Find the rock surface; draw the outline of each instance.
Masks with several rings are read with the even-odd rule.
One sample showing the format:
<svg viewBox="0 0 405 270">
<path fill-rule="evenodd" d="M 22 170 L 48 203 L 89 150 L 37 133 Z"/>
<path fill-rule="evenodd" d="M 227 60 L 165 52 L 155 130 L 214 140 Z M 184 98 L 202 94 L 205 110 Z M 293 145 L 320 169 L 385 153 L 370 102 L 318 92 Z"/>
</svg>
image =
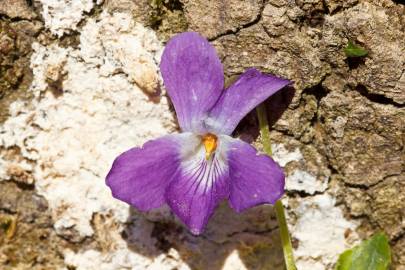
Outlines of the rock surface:
<svg viewBox="0 0 405 270">
<path fill-rule="evenodd" d="M 31 9 L 28 2 L 23 0 L 1 0 L 0 3 L 0 14 L 1 14 L 13 19 L 25 19 L 29 20 L 34 18 L 36 17 L 36 13 Z"/>
<path fill-rule="evenodd" d="M 294 80 L 294 85 L 271 97 L 267 102 L 272 131 L 274 157 L 285 170 L 287 177 L 285 203 L 299 270 L 332 269 L 339 253 L 377 231 L 385 230 L 393 248 L 394 269 L 405 269 L 404 241 L 405 223 L 404 201 L 405 63 L 405 7 L 397 1 L 385 0 L 310 0 L 290 1 L 282 0 L 220 1 L 174 0 L 37 1 L 0 0 L 0 269 L 283 269 L 282 253 L 275 214 L 270 206 L 260 206 L 238 215 L 224 203 L 218 208 L 202 237 L 193 237 L 166 208 L 143 214 L 112 198 L 104 183 L 104 178 L 115 156 L 128 148 L 141 145 L 147 140 L 178 130 L 173 109 L 165 93 L 158 67 L 164 43 L 176 33 L 188 30 L 198 31 L 210 39 L 222 59 L 228 84 L 247 68 L 252 67 Z M 234 133 L 261 149 L 255 114 L 250 113 Z M 347 59 L 344 50 L 349 40 L 359 44 L 369 52 L 365 58 Z"/>
</svg>

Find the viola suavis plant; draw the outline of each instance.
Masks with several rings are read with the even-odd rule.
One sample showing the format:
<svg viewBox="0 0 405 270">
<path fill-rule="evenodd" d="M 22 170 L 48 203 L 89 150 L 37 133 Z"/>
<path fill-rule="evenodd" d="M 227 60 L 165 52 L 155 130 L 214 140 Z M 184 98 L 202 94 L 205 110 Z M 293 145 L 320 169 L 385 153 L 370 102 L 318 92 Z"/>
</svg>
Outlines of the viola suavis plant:
<svg viewBox="0 0 405 270">
<path fill-rule="evenodd" d="M 228 88 L 224 89 L 223 67 L 214 49 L 205 38 L 194 32 L 186 32 L 176 36 L 169 41 L 163 53 L 160 68 L 167 91 L 174 105 L 182 133 L 168 135 L 147 142 L 141 147 L 135 147 L 123 153 L 116 158 L 106 178 L 106 184 L 110 187 L 114 197 L 127 203 L 142 211 L 147 211 L 167 204 L 175 214 L 189 229 L 195 235 L 201 234 L 218 204 L 227 198 L 231 207 L 238 212 L 262 204 L 274 204 L 279 226 L 286 268 L 288 270 L 296 270 L 291 243 L 282 203 L 279 199 L 284 193 L 285 176 L 282 169 L 271 157 L 271 146 L 267 119 L 264 104 L 258 107 L 257 112 L 264 151 L 268 154 L 261 154 L 252 146 L 230 135 L 244 116 L 269 97 L 292 82 L 288 80 L 262 73 L 253 68 L 247 70 Z M 379 234 L 356 247 L 343 253 L 336 265 L 336 270 L 385 270 L 389 267 L 391 255 L 387 238 L 383 234 Z"/>
<path fill-rule="evenodd" d="M 185 32 L 174 37 L 167 43 L 162 56 L 160 67 L 166 89 L 173 103 L 182 133 L 164 136 L 147 142 L 141 147 L 132 148 L 118 156 L 113 163 L 112 167 L 106 178 L 106 184 L 110 187 L 114 197 L 127 203 L 142 211 L 147 211 L 161 206 L 166 203 L 195 236 L 201 233 L 218 204 L 227 198 L 231 207 L 238 212 L 262 204 L 273 204 L 283 195 L 285 176 L 279 165 L 268 155 L 258 153 L 254 147 L 240 140 L 230 136 L 242 118 L 263 101 L 290 83 L 290 81 L 262 73 L 253 68 L 247 70 L 229 88 L 224 89 L 223 67 L 214 49 L 205 38 L 194 32 Z"/>
</svg>

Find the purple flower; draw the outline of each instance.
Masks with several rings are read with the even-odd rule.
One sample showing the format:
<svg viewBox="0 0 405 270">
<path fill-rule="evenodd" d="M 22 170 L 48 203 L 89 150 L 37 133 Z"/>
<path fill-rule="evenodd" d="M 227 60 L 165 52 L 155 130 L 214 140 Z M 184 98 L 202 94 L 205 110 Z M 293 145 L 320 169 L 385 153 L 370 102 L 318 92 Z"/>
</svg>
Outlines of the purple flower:
<svg viewBox="0 0 405 270">
<path fill-rule="evenodd" d="M 223 67 L 214 49 L 205 38 L 194 32 L 186 32 L 176 36 L 169 41 L 163 53 L 160 67 L 166 88 L 175 108 L 182 133 L 169 135 L 147 142 L 141 148 L 137 147 L 130 149 L 116 158 L 106 179 L 107 185 L 111 188 L 113 196 L 143 211 L 159 207 L 166 203 L 183 223 L 195 234 L 200 234 L 219 203 L 227 198 L 231 207 L 238 212 L 260 204 L 273 203 L 282 196 L 284 189 L 284 172 L 269 156 L 258 153 L 251 145 L 230 136 L 233 131 L 242 118 L 259 104 L 276 92 L 290 83 L 290 81 L 264 74 L 252 68 L 243 73 L 235 83 L 224 90 Z"/>
</svg>

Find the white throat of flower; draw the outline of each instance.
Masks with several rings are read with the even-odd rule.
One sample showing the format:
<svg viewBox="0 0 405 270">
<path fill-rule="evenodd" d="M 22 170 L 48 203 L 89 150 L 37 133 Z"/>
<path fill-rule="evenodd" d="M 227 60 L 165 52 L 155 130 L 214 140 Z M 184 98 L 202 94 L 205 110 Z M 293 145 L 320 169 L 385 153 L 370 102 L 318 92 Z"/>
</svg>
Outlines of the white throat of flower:
<svg viewBox="0 0 405 270">
<path fill-rule="evenodd" d="M 195 186 L 196 190 L 205 192 L 212 187 L 216 179 L 228 173 L 228 164 L 227 155 L 229 136 L 223 135 L 218 136 L 214 134 L 208 133 L 205 135 L 199 135 L 188 133 L 188 137 L 182 148 L 181 155 L 181 168 L 184 174 L 188 175 L 191 180 L 196 181 Z"/>
</svg>

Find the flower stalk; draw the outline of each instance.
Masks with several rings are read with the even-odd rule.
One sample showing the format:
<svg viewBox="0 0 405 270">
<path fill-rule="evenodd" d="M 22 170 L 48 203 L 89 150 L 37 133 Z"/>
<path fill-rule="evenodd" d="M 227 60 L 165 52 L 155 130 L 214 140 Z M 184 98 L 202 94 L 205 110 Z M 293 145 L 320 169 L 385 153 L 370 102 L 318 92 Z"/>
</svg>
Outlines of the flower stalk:
<svg viewBox="0 0 405 270">
<path fill-rule="evenodd" d="M 283 206 L 281 200 L 278 200 L 274 205 L 279 226 L 280 230 L 281 239 L 283 250 L 286 267 L 287 270 L 295 270 L 297 269 L 295 265 L 292 246 L 287 224 L 286 220 Z M 266 113 L 265 103 L 264 102 L 257 107 L 257 113 L 259 122 L 259 126 L 263 144 L 264 152 L 270 156 L 272 155 L 272 151 L 270 137 L 269 126 Z"/>
</svg>

